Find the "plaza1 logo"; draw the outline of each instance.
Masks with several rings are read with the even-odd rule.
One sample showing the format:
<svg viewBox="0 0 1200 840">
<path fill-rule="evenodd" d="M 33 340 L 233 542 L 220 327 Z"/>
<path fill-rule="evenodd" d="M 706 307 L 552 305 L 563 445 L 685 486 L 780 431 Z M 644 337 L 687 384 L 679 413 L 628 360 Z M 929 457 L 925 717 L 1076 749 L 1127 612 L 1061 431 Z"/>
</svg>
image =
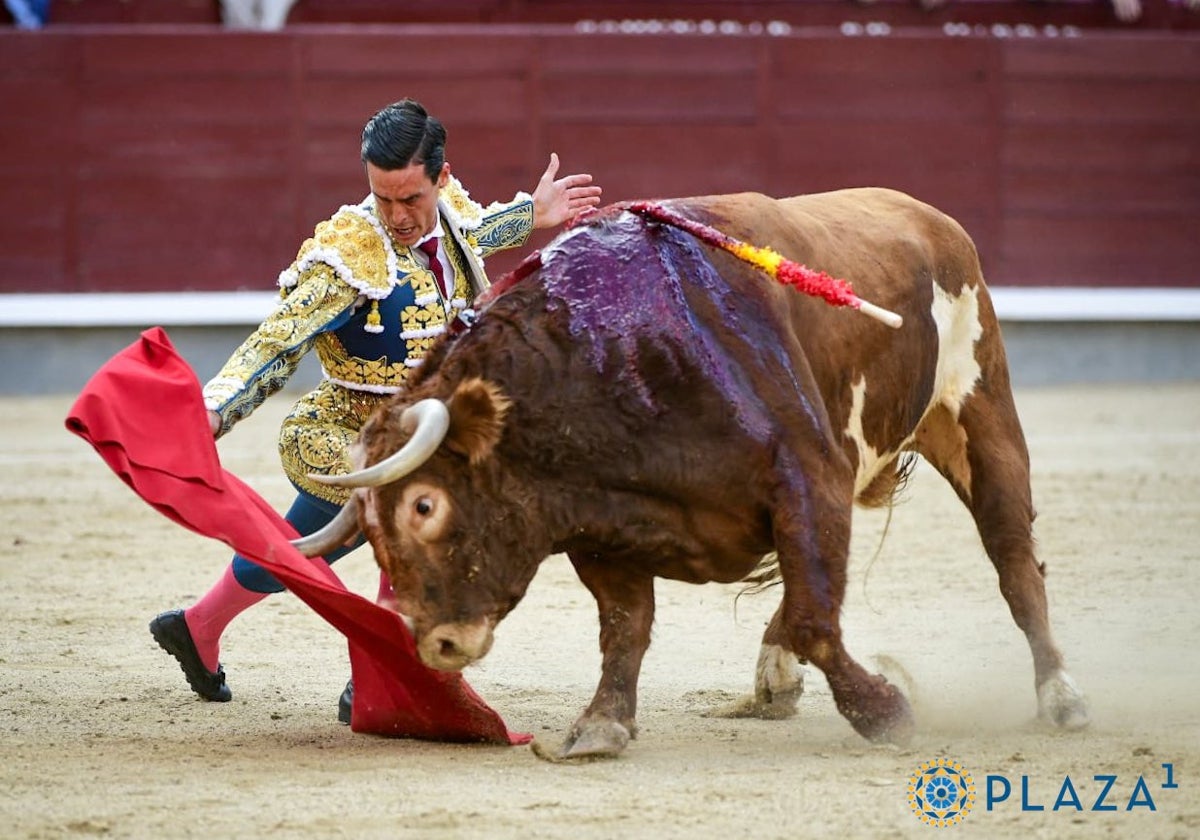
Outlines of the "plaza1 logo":
<svg viewBox="0 0 1200 840">
<path fill-rule="evenodd" d="M 1135 780 L 1122 779 L 1119 775 L 1106 773 L 1090 774 L 1090 780 L 1079 778 L 1076 782 L 1069 774 L 1050 785 L 1040 796 L 1033 791 L 1039 786 L 1026 775 L 1020 776 L 1020 811 L 1034 811 L 1108 812 L 1141 810 L 1153 812 L 1158 810 L 1152 789 L 1171 791 L 1178 789 L 1179 785 L 1175 778 L 1173 763 L 1162 763 L 1160 774 L 1150 774 L 1150 781 L 1145 774 L 1139 774 Z M 990 811 L 1009 802 L 1013 794 L 1013 781 L 1006 776 L 988 774 L 986 781 L 986 810 Z M 1051 804 L 1049 798 L 1052 791 L 1056 791 Z M 1163 780 L 1158 783 L 1158 775 Z"/>
<path fill-rule="evenodd" d="M 976 798 L 976 792 L 973 777 L 957 762 L 942 757 L 925 763 L 908 779 L 907 798 L 912 811 L 927 825 L 941 827 L 956 825 L 969 814 Z"/>
<path fill-rule="evenodd" d="M 1088 782 L 1082 783 L 1065 774 L 1060 781 L 1038 783 L 1025 774 L 1015 781 L 1002 774 L 987 774 L 985 784 L 985 808 L 988 813 L 1010 804 L 1016 807 L 1015 789 L 1019 788 L 1019 809 L 1023 812 L 1073 812 L 1158 811 L 1153 790 L 1171 791 L 1179 789 L 1172 763 L 1162 763 L 1160 774 L 1138 775 L 1135 780 L 1126 780 L 1115 774 L 1092 774 Z M 943 757 L 923 763 L 908 779 L 907 799 L 913 812 L 927 825 L 941 827 L 957 825 L 969 814 L 976 803 L 977 794 L 973 777 L 957 762 Z M 1034 792 L 1040 788 L 1041 796 Z"/>
</svg>

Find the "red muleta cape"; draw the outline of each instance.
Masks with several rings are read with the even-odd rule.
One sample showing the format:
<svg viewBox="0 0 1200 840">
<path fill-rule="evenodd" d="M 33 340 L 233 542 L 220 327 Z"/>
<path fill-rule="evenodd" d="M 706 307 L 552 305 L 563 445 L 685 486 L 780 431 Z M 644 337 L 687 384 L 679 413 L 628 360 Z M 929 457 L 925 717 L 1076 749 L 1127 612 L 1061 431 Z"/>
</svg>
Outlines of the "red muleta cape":
<svg viewBox="0 0 1200 840">
<path fill-rule="evenodd" d="M 155 327 L 110 360 L 88 381 L 66 419 L 67 428 L 90 443 L 113 471 L 153 508 L 186 528 L 221 541 L 266 568 L 292 592 L 347 637 L 355 690 L 351 729 L 357 732 L 445 741 L 477 741 L 506 744 L 527 744 L 531 736 L 510 731 L 499 716 L 472 690 L 461 675 L 433 671 L 419 662 L 413 638 L 399 616 L 346 589 L 331 568 L 319 558 L 305 558 L 288 541 L 297 535 L 290 525 L 250 487 L 221 467 L 203 403 L 200 384 L 187 362 L 178 355 L 162 327 Z"/>
</svg>

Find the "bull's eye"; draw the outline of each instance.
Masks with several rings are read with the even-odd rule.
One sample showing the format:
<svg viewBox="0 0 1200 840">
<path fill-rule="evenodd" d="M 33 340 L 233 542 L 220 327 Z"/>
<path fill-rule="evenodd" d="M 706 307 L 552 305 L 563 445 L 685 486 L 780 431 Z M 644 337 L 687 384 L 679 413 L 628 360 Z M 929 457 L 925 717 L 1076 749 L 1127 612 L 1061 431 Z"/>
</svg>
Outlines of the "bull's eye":
<svg viewBox="0 0 1200 840">
<path fill-rule="evenodd" d="M 396 513 L 401 515 L 397 523 L 400 529 L 408 533 L 419 542 L 428 543 L 433 542 L 441 538 L 447 525 L 446 521 L 451 508 L 447 495 L 442 488 L 423 482 L 417 482 L 407 488 L 404 493 L 402 506 L 396 508 Z"/>
</svg>

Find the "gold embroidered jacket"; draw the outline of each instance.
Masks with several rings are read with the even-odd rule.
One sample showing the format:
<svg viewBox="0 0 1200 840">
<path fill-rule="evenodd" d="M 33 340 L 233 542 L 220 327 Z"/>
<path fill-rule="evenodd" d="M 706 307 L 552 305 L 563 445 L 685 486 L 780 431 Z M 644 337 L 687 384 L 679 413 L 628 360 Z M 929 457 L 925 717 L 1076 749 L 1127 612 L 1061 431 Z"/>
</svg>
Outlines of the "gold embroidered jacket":
<svg viewBox="0 0 1200 840">
<path fill-rule="evenodd" d="M 308 351 L 315 350 L 325 375 L 321 384 L 297 403 L 281 428 L 279 447 L 285 471 L 298 489 L 340 505 L 347 493 L 310 480 L 307 473 L 338 474 L 351 469 L 346 451 L 375 407 L 400 389 L 433 340 L 444 332 L 448 323 L 488 285 L 481 259 L 494 251 L 523 245 L 533 227 L 532 198 L 521 192 L 510 202 L 480 207 L 454 178 L 438 194 L 444 249 L 453 267 L 453 290 L 444 299 L 426 262 L 410 248 L 395 245 L 377 217 L 372 196 L 357 205 L 343 206 L 302 244 L 295 262 L 278 277 L 282 300 L 203 388 L 206 406 L 221 416 L 223 434 L 284 385 Z"/>
</svg>

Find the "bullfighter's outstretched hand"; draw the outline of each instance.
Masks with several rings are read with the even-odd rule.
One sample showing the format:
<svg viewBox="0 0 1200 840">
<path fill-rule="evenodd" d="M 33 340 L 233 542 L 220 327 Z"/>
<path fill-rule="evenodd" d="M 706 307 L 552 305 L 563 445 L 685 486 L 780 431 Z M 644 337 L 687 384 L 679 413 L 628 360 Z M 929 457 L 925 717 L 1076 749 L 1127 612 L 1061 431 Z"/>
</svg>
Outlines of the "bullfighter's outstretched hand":
<svg viewBox="0 0 1200 840">
<path fill-rule="evenodd" d="M 542 175 L 532 196 L 535 228 L 552 228 L 570 221 L 583 211 L 599 205 L 602 188 L 593 184 L 593 177 L 589 174 L 575 174 L 556 179 L 560 163 L 556 153 L 551 153 L 549 164 Z"/>
</svg>

